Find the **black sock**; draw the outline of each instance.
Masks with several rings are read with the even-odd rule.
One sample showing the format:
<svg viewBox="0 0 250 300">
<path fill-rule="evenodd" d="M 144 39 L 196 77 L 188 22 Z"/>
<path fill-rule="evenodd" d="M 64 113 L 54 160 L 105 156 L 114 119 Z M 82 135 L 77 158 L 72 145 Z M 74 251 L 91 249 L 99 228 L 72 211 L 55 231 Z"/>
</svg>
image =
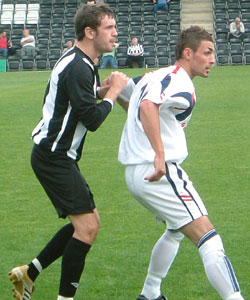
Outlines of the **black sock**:
<svg viewBox="0 0 250 300">
<path fill-rule="evenodd" d="M 59 230 L 55 235 L 49 242 L 36 258 L 37 258 L 41 265 L 43 269 L 44 269 L 52 263 L 62 255 L 66 246 L 68 242 L 71 238 L 74 232 L 74 228 L 72 224 L 70 223 L 69 223 Z M 37 277 L 39 274 L 39 272 L 32 262 L 29 264 L 28 275 L 33 282 L 34 282 Z"/>
<path fill-rule="evenodd" d="M 61 280 L 60 282 L 59 295 L 66 297 L 72 297 L 75 295 L 81 276 L 82 272 L 84 268 L 85 260 L 87 254 L 90 249 L 91 245 L 85 243 L 73 237 L 69 241 L 67 245 L 63 254 L 62 263 Z"/>
</svg>

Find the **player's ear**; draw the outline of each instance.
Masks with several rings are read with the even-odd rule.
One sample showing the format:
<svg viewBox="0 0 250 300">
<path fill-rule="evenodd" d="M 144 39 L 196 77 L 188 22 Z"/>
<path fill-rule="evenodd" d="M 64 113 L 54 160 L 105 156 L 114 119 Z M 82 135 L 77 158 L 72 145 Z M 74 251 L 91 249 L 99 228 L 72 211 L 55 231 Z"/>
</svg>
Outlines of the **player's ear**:
<svg viewBox="0 0 250 300">
<path fill-rule="evenodd" d="M 187 49 L 186 47 L 183 51 L 183 57 L 188 60 L 190 60 L 192 56 L 193 52 L 193 50 L 192 49 L 187 47 Z"/>
<path fill-rule="evenodd" d="M 85 35 L 88 39 L 93 40 L 95 36 L 95 30 L 94 29 L 90 27 L 86 27 L 85 30 Z"/>
</svg>

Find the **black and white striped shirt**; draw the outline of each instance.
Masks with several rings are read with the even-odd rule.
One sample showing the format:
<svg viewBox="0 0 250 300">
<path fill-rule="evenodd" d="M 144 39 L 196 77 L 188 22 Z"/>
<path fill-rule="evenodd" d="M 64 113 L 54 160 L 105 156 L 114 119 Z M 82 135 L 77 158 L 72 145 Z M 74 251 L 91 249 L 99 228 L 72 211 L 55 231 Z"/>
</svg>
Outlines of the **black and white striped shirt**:
<svg viewBox="0 0 250 300">
<path fill-rule="evenodd" d="M 142 45 L 138 43 L 137 45 L 131 45 L 128 47 L 127 54 L 128 55 L 130 56 L 136 54 L 142 56 L 143 56 L 144 52 L 143 46 Z"/>
<path fill-rule="evenodd" d="M 32 133 L 32 137 L 35 144 L 39 145 L 41 148 L 66 155 L 76 161 L 80 159 L 85 138 L 88 130 L 94 131 L 100 126 L 112 109 L 111 105 L 108 101 L 96 102 L 96 77 L 93 62 L 78 47 L 74 47 L 58 60 L 53 70 L 45 92 L 43 108 L 42 119 L 35 128 Z"/>
</svg>

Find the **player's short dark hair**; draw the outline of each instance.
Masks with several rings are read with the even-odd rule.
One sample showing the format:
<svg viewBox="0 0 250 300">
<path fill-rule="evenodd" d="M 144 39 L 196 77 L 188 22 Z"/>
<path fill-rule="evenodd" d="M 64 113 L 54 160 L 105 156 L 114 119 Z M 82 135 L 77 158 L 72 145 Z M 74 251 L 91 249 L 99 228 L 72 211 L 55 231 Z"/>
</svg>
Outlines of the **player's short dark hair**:
<svg viewBox="0 0 250 300">
<path fill-rule="evenodd" d="M 196 52 L 199 46 L 202 41 L 209 41 L 214 42 L 211 34 L 209 33 L 204 29 L 198 26 L 191 26 L 191 27 L 187 29 L 182 31 L 180 34 L 179 39 L 177 42 L 175 50 L 176 59 L 178 60 L 182 57 L 183 51 L 187 47 L 192 49 L 195 53 Z"/>
<path fill-rule="evenodd" d="M 0 29 L 0 34 L 1 34 L 6 31 L 4 29 Z"/>
<path fill-rule="evenodd" d="M 74 21 L 75 23 L 75 29 L 77 40 L 80 41 L 83 39 L 85 34 L 84 31 L 86 27 L 89 27 L 95 30 L 100 26 L 102 18 L 106 16 L 106 15 L 112 18 L 115 18 L 114 14 L 112 10 L 108 5 L 104 3 L 100 3 L 100 4 L 87 5 L 83 4 L 80 6 L 76 13 Z"/>
</svg>

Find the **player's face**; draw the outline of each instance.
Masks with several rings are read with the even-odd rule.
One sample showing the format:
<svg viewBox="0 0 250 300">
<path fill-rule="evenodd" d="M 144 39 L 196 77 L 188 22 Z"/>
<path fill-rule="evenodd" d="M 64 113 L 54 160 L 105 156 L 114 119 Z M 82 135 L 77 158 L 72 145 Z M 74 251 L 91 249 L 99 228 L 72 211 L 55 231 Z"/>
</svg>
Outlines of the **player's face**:
<svg viewBox="0 0 250 300">
<path fill-rule="evenodd" d="M 212 42 L 208 41 L 202 41 L 196 52 L 193 52 L 192 57 L 190 61 L 190 66 L 191 76 L 192 78 L 196 76 L 205 77 L 206 79 L 211 68 L 215 62 L 214 53 L 214 45 Z"/>
<path fill-rule="evenodd" d="M 117 36 L 116 25 L 115 19 L 108 16 L 105 16 L 101 21 L 101 25 L 98 27 L 95 38 L 95 44 L 96 50 L 100 53 L 110 52 L 114 50 L 114 45 Z"/>
</svg>

